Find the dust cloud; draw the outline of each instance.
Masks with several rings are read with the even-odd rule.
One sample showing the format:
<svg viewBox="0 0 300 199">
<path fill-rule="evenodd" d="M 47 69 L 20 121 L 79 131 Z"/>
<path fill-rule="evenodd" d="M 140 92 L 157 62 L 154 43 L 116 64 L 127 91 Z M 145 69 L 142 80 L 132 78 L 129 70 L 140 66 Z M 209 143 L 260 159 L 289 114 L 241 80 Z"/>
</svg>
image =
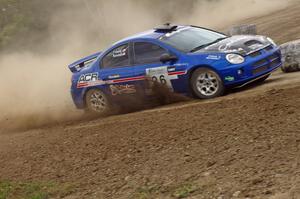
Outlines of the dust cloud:
<svg viewBox="0 0 300 199">
<path fill-rule="evenodd" d="M 108 1 L 100 0 L 73 0 L 71 1 L 60 1 L 59 9 L 53 11 L 48 27 L 49 33 L 43 42 L 34 45 L 39 47 L 35 49 L 10 49 L 10 53 L 1 53 L 0 58 L 0 131 L 8 128 L 29 128 L 51 123 L 71 120 L 81 117 L 81 112 L 74 109 L 69 91 L 71 74 L 66 65 L 81 57 L 103 49 L 113 42 L 128 35 L 145 30 L 166 22 L 185 24 L 192 24 L 214 28 L 227 26 L 239 20 L 273 11 L 283 8 L 288 5 L 289 0 L 170 0 L 112 0 Z"/>
</svg>

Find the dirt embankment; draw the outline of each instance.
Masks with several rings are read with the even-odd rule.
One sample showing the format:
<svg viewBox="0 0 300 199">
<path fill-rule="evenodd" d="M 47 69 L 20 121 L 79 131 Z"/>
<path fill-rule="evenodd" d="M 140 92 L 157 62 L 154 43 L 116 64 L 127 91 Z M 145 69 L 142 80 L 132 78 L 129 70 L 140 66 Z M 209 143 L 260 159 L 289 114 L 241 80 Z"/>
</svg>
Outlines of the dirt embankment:
<svg viewBox="0 0 300 199">
<path fill-rule="evenodd" d="M 300 6 L 300 1 L 298 0 L 294 0 L 292 6 L 288 6 L 288 7 L 278 11 L 276 11 L 267 15 L 262 17 L 260 16 L 248 19 L 243 21 L 242 23 L 252 23 L 257 25 L 259 34 L 267 35 L 272 37 L 276 42 L 280 44 L 293 40 L 300 39 L 300 16 L 299 12 Z"/>
<path fill-rule="evenodd" d="M 33 131 L 1 138 L 6 140 L 6 144 L 2 144 L 0 158 L 0 178 L 28 181 L 36 180 L 75 183 L 79 188 L 81 195 L 77 198 L 122 198 L 129 198 L 141 193 L 136 190 L 155 188 L 155 192 L 150 192 L 151 196 L 160 197 L 168 197 L 185 184 L 191 184 L 195 189 L 192 195 L 197 195 L 197 198 L 216 198 L 222 195 L 226 198 L 230 198 L 234 193 L 240 191 L 240 196 L 254 198 L 266 198 L 275 193 L 294 191 L 299 195 L 300 177 L 299 157 L 300 151 L 300 86 L 281 89 L 273 89 L 254 95 L 232 99 L 222 98 L 212 102 L 206 102 L 187 105 L 112 117 L 80 124 L 63 126 Z"/>
<path fill-rule="evenodd" d="M 69 198 L 83 199 L 116 198 L 178 198 L 182 197 L 197 198 L 247 198 L 258 199 L 273 198 L 291 199 L 300 198 L 300 72 L 291 74 L 277 74 L 263 85 L 233 93 L 221 98 L 205 101 L 194 101 L 131 114 L 114 116 L 103 119 L 70 123 L 16 133 L 4 133 L 0 135 L 0 180 L 21 181 L 68 183 L 73 185 L 73 192 Z M 259 31 L 273 37 L 280 42 L 297 39 L 300 35 L 299 25 L 300 21 L 299 3 L 284 10 L 266 16 L 246 20 L 249 22 L 258 24 Z"/>
</svg>

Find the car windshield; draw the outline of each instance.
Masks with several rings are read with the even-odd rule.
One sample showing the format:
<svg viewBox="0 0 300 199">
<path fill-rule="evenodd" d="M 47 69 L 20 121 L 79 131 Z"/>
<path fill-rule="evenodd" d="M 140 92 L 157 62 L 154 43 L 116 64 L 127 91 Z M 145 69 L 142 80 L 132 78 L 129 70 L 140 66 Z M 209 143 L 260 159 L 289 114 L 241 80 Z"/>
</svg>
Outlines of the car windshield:
<svg viewBox="0 0 300 199">
<path fill-rule="evenodd" d="M 187 27 L 189 28 L 183 28 L 173 32 L 165 34 L 165 35 L 160 38 L 161 41 L 172 46 L 178 50 L 188 53 L 189 52 L 194 52 L 200 49 L 217 42 L 223 39 L 227 38 L 227 36 L 213 31 L 201 28 L 191 27 Z"/>
</svg>

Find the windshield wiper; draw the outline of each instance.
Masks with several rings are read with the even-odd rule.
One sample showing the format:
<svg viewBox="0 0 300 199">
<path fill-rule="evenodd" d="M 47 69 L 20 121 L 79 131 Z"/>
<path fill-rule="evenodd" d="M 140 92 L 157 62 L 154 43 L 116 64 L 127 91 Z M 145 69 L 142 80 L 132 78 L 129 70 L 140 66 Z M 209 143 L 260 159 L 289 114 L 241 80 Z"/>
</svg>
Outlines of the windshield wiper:
<svg viewBox="0 0 300 199">
<path fill-rule="evenodd" d="M 190 52 L 195 52 L 201 49 L 216 43 L 225 39 L 229 37 L 224 37 L 222 38 L 216 39 L 215 41 L 202 45 L 199 46 L 191 50 Z"/>
</svg>

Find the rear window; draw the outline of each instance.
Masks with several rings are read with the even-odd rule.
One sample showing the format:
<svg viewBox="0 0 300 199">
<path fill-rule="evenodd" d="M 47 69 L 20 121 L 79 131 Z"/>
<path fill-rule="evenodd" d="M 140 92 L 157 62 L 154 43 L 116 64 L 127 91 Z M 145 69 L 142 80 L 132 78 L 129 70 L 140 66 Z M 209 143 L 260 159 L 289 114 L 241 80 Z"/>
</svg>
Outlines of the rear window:
<svg viewBox="0 0 300 199">
<path fill-rule="evenodd" d="M 113 50 L 104 57 L 102 61 L 102 68 L 113 68 L 118 67 L 129 66 L 129 46 L 128 44 L 117 47 Z"/>
</svg>

